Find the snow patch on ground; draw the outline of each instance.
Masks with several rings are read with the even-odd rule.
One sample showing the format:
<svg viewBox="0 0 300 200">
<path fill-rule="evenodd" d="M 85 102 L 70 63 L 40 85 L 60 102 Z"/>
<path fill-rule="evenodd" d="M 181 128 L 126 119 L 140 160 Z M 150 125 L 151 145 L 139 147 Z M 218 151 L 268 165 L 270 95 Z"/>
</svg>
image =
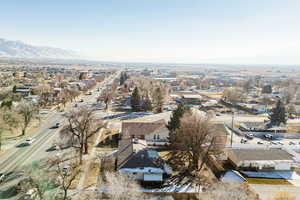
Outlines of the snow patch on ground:
<svg viewBox="0 0 300 200">
<path fill-rule="evenodd" d="M 227 171 L 223 176 L 221 179 L 221 181 L 226 183 L 227 182 L 244 182 L 246 181 L 242 175 L 240 174 L 239 173 L 239 172 L 233 170 L 231 171 Z"/>
</svg>

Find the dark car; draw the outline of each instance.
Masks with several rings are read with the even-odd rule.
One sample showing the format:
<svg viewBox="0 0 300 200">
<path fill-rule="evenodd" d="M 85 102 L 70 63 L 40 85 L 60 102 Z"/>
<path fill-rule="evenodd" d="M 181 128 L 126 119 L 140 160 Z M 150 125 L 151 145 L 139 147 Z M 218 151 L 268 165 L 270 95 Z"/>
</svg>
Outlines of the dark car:
<svg viewBox="0 0 300 200">
<path fill-rule="evenodd" d="M 291 141 L 290 140 L 289 145 L 295 145 L 296 143 Z"/>
<path fill-rule="evenodd" d="M 30 146 L 30 144 L 26 142 L 24 142 L 22 143 L 17 145 L 16 147 L 18 148 Z"/>
<path fill-rule="evenodd" d="M 54 146 L 52 146 L 45 151 L 48 152 L 60 150 L 60 149 L 59 145 L 55 144 L 52 145 Z"/>
<path fill-rule="evenodd" d="M 254 137 L 254 135 L 252 133 L 248 133 L 248 135 L 247 133 L 245 137 L 249 139 L 253 139 Z"/>
<path fill-rule="evenodd" d="M 247 143 L 247 140 L 245 139 L 241 139 L 240 143 L 245 144 Z"/>
<path fill-rule="evenodd" d="M 56 129 L 60 127 L 60 123 L 57 123 L 53 126 L 49 128 L 51 129 Z"/>
</svg>

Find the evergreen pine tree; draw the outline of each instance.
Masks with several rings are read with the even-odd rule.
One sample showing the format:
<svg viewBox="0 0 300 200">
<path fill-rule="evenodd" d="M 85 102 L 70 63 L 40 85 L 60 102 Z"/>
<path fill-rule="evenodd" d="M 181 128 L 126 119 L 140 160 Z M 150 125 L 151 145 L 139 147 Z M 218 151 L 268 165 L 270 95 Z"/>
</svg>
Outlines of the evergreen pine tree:
<svg viewBox="0 0 300 200">
<path fill-rule="evenodd" d="M 14 85 L 12 91 L 14 93 L 16 93 L 16 85 Z"/>
<path fill-rule="evenodd" d="M 271 121 L 271 125 L 273 125 L 277 126 L 281 124 L 282 123 L 286 124 L 287 118 L 286 120 L 286 115 L 285 108 L 283 104 L 280 100 L 278 100 L 275 107 L 273 108 L 271 113 L 269 117 L 270 121 Z"/>
<path fill-rule="evenodd" d="M 123 71 L 120 76 L 120 85 L 123 85 L 125 81 L 125 77 Z"/>
<path fill-rule="evenodd" d="M 141 106 L 140 105 L 140 97 L 139 92 L 137 87 L 136 86 L 132 94 L 131 99 L 131 104 L 132 110 L 136 112 L 140 111 Z"/>
<path fill-rule="evenodd" d="M 120 85 L 123 85 L 128 78 L 128 76 L 126 72 L 122 72 L 120 76 Z"/>
<path fill-rule="evenodd" d="M 148 95 L 147 94 L 143 102 L 142 106 L 142 110 L 145 111 L 152 111 L 153 107 L 152 109 L 152 103 Z"/>
<path fill-rule="evenodd" d="M 185 113 L 190 111 L 190 108 L 183 103 L 180 103 L 177 108 L 177 109 L 172 112 L 172 116 L 171 116 L 170 120 L 166 126 L 168 129 L 170 133 L 170 138 L 172 141 L 172 135 L 174 135 L 177 128 L 178 129 L 180 126 L 180 120 L 184 114 Z"/>
<path fill-rule="evenodd" d="M 155 109 L 156 113 L 161 113 L 163 110 L 163 97 L 164 99 L 161 88 L 159 87 L 158 86 L 155 90 L 154 101 L 155 105 Z"/>
</svg>

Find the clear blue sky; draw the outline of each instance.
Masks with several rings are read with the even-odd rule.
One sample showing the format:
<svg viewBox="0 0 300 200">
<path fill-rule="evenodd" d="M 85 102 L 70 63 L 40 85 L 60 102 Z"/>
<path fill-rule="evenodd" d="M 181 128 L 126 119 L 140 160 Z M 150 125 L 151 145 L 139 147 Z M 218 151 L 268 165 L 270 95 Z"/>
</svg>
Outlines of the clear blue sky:
<svg viewBox="0 0 300 200">
<path fill-rule="evenodd" d="M 193 63 L 197 62 L 236 63 L 277 63 L 300 64 L 300 0 L 294 0 L 6 0 L 2 0 L 0 7 L 0 38 L 19 40 L 36 45 L 51 46 L 75 50 L 93 59 L 116 61 L 146 61 L 169 62 L 188 62 Z"/>
</svg>

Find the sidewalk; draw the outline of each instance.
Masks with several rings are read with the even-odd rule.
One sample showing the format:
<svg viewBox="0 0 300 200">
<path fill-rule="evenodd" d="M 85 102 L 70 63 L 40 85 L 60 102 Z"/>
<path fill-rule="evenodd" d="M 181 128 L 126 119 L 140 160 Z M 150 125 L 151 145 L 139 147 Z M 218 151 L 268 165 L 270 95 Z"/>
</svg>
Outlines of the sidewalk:
<svg viewBox="0 0 300 200">
<path fill-rule="evenodd" d="M 104 129 L 102 128 L 97 136 L 95 143 L 94 142 L 93 147 L 89 155 L 88 155 L 83 159 L 87 161 L 87 162 L 84 166 L 83 175 L 81 177 L 79 182 L 77 186 L 77 191 L 83 191 L 81 190 L 85 189 L 84 182 L 85 184 L 86 177 L 89 171 L 90 166 L 94 158 L 96 158 L 96 148 L 95 146 L 99 143 Z"/>
</svg>

